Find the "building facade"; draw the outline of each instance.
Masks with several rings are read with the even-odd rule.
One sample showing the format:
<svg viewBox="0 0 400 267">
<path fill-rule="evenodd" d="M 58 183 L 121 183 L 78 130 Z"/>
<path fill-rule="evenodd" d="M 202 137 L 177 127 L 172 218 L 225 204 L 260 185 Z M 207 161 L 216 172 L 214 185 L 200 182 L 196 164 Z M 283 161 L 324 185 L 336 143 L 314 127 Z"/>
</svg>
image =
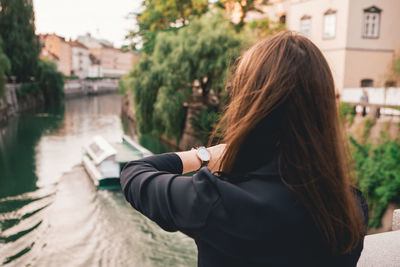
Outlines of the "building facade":
<svg viewBox="0 0 400 267">
<path fill-rule="evenodd" d="M 119 49 L 113 47 L 113 45 L 107 41 L 94 38 L 87 34 L 87 35 L 78 37 L 78 41 L 82 43 L 87 46 L 92 56 L 92 72 L 98 71 L 98 65 L 96 65 L 96 62 L 100 62 L 100 70 L 101 76 L 110 77 L 120 77 L 128 73 L 138 56 L 131 51 L 124 52 Z"/>
<path fill-rule="evenodd" d="M 72 50 L 70 45 L 64 38 L 59 36 L 55 34 L 45 34 L 39 36 L 41 41 L 42 49 L 41 47 L 43 57 L 52 58 L 57 58 L 56 64 L 57 62 L 58 70 L 65 75 L 71 75 L 72 65 Z"/>
<path fill-rule="evenodd" d="M 90 60 L 89 73 L 89 77 L 103 77 L 102 69 L 101 66 L 101 62 L 97 57 L 92 54 L 89 55 Z"/>
<path fill-rule="evenodd" d="M 124 52 L 119 49 L 113 47 L 112 43 L 106 40 L 96 39 L 88 35 L 78 37 L 78 40 L 72 41 L 67 41 L 62 37 L 55 34 L 43 34 L 39 35 L 41 44 L 41 57 L 56 62 L 59 71 L 68 76 L 72 75 L 80 78 L 93 77 L 120 77 L 129 72 L 135 61 L 140 57 L 131 51 Z"/>
<path fill-rule="evenodd" d="M 70 44 L 72 53 L 71 52 L 72 58 L 72 62 L 71 75 L 75 75 L 79 77 L 80 78 L 85 78 L 89 76 L 89 68 L 91 63 L 89 55 L 89 49 L 85 46 L 77 41 L 70 41 L 69 44 Z"/>
<path fill-rule="evenodd" d="M 400 22 L 400 0 L 394 0 L 274 0 L 270 0 L 268 5 L 259 6 L 265 13 L 252 12 L 246 17 L 246 21 L 267 17 L 272 20 L 284 22 L 288 29 L 298 32 L 312 40 L 323 52 L 331 68 L 335 81 L 336 87 L 340 92 L 343 88 L 366 87 L 378 87 L 399 86 L 399 77 L 394 73 L 393 66 L 394 61 L 400 57 L 400 32 L 397 28 Z"/>
</svg>

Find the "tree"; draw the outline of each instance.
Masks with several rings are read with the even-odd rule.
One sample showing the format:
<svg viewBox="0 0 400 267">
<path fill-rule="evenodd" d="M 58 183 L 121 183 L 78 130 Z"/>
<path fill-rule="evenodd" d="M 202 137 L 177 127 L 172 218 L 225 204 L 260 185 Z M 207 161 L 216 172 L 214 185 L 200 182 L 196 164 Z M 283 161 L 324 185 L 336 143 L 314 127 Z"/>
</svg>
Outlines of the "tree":
<svg viewBox="0 0 400 267">
<path fill-rule="evenodd" d="M 397 75 L 398 73 L 400 76 L 400 58 L 398 58 L 394 63 L 394 69 Z"/>
<path fill-rule="evenodd" d="M 216 5 L 221 7 L 231 12 L 236 12 L 234 11 L 239 10 L 240 16 L 237 25 L 239 29 L 241 28 L 245 25 L 245 21 L 246 16 L 249 12 L 254 11 L 261 13 L 263 13 L 263 12 L 259 7 L 259 6 L 268 4 L 268 0 L 220 0 L 216 2 Z"/>
<path fill-rule="evenodd" d="M 388 139 L 387 132 L 376 145 L 368 142 L 364 145 L 357 142 L 354 138 L 350 137 L 351 145 L 351 150 L 355 165 L 356 175 L 359 188 L 367 198 L 369 211 L 369 227 L 380 227 L 382 216 L 387 207 L 390 202 L 400 204 L 400 198 L 399 194 L 400 188 L 400 139 L 398 138 L 392 141 Z"/>
<path fill-rule="evenodd" d="M 0 0 L 0 4 L 1 8 L 0 13 L 0 35 L 4 42 L 3 48 L 11 63 L 11 75 L 16 76 L 18 82 L 25 82 L 35 75 L 38 62 L 38 56 L 40 51 L 39 46 L 39 40 L 35 35 L 34 16 L 32 0 Z"/>
<path fill-rule="evenodd" d="M 10 62 L 8 58 L 4 53 L 2 48 L 3 44 L 3 43 L 0 37 L 0 98 L 4 96 L 5 91 L 6 79 L 6 74 L 8 74 L 11 69 L 11 67 Z"/>
<path fill-rule="evenodd" d="M 260 19 L 254 20 L 249 22 L 244 25 L 244 30 L 245 30 L 249 31 L 249 35 L 253 35 L 255 39 L 259 39 L 267 36 L 275 34 L 286 29 L 286 25 L 279 22 L 272 22 L 267 18 L 263 18 L 265 19 Z"/>
<path fill-rule="evenodd" d="M 175 137 L 178 141 L 182 133 L 185 115 L 184 102 L 190 98 L 194 92 L 202 91 L 201 98 L 205 106 L 210 104 L 210 95 L 219 99 L 215 102 L 220 104 L 220 99 L 223 94 L 225 79 L 228 72 L 228 68 L 238 55 L 244 43 L 243 38 L 236 32 L 234 27 L 222 12 L 210 12 L 199 18 L 192 18 L 190 24 L 175 32 L 167 32 L 161 33 L 157 36 L 153 54 L 142 57 L 136 65 L 130 75 L 135 107 L 135 114 L 139 130 L 143 133 L 151 131 L 158 134 L 165 134 L 168 138 Z M 199 90 L 193 90 L 195 83 L 199 85 Z"/>
<path fill-rule="evenodd" d="M 52 106 L 60 104 L 64 97 L 64 89 L 63 91 L 64 82 L 63 75 L 57 71 L 57 67 L 55 63 L 51 61 L 43 59 L 40 59 L 38 65 L 37 71 L 35 75 L 36 81 L 38 82 L 40 89 L 43 93 L 45 101 L 46 106 Z"/>
<path fill-rule="evenodd" d="M 187 25 L 191 16 L 198 16 L 204 14 L 208 9 L 208 0 L 144 0 L 142 5 L 144 9 L 141 13 L 131 13 L 136 20 L 137 24 L 137 29 L 130 32 L 127 38 L 131 39 L 133 48 L 138 50 L 142 44 L 142 50 L 147 54 L 151 54 L 153 51 L 155 38 L 159 32 L 168 31 L 174 31 L 183 26 Z"/>
</svg>

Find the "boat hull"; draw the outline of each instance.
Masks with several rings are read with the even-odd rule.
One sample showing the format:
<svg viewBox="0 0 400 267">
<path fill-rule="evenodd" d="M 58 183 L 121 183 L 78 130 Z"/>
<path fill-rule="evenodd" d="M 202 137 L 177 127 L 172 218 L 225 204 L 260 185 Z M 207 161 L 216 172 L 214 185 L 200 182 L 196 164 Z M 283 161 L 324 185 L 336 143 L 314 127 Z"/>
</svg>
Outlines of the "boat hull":
<svg viewBox="0 0 400 267">
<path fill-rule="evenodd" d="M 119 190 L 121 189 L 119 176 L 125 164 L 130 161 L 136 160 L 153 154 L 143 147 L 133 141 L 128 136 L 123 136 L 122 142 L 118 143 L 109 144 L 105 139 L 100 136 L 95 136 L 92 143 L 84 147 L 84 153 L 82 163 L 91 180 L 96 187 L 100 189 L 115 189 Z"/>
<path fill-rule="evenodd" d="M 115 190 L 121 190 L 120 179 L 121 178 L 104 178 L 106 179 L 101 179 L 99 182 L 98 189 Z"/>
</svg>

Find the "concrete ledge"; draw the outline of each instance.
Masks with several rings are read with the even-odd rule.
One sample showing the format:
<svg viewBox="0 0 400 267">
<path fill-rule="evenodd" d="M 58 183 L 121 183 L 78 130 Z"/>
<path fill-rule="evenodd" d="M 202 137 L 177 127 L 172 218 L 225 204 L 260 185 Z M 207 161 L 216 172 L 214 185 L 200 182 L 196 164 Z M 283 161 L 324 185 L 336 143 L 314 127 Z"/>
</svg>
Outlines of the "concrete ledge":
<svg viewBox="0 0 400 267">
<path fill-rule="evenodd" d="M 400 209 L 396 209 L 393 213 L 392 226 L 392 231 L 383 233 L 368 235 L 365 237 L 364 244 L 364 248 L 362 252 L 361 256 L 357 265 L 358 267 L 377 266 L 400 266 Z"/>
<path fill-rule="evenodd" d="M 392 225 L 392 229 L 393 231 L 400 230 L 400 209 L 396 209 L 393 213 Z"/>
<path fill-rule="evenodd" d="M 357 265 L 358 267 L 389 266 L 400 266 L 400 231 L 394 231 L 390 232 L 382 233 L 379 234 L 369 235 L 365 237 L 364 246 L 361 256 Z"/>
</svg>

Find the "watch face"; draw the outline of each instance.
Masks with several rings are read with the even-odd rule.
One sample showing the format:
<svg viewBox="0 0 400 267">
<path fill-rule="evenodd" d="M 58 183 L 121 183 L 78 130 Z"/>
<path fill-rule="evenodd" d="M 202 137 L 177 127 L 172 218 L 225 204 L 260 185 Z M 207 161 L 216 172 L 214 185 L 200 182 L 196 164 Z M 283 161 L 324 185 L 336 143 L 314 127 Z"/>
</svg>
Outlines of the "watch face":
<svg viewBox="0 0 400 267">
<path fill-rule="evenodd" d="M 210 154 L 206 148 L 204 147 L 200 147 L 198 150 L 198 155 L 202 161 L 209 161 L 210 159 Z"/>
</svg>

